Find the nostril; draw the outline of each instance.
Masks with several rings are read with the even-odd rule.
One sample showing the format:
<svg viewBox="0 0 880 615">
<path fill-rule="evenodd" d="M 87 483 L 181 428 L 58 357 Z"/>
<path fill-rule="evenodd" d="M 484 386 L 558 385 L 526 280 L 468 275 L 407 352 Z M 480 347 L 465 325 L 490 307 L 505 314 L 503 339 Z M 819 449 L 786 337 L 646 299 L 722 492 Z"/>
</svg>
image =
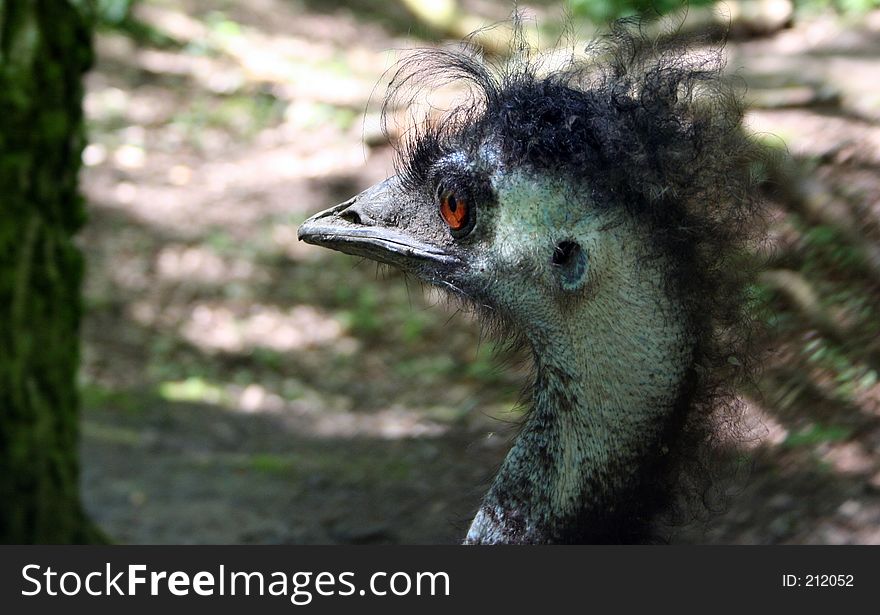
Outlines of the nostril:
<svg viewBox="0 0 880 615">
<path fill-rule="evenodd" d="M 373 226 L 377 222 L 358 205 L 354 204 L 338 214 L 340 218 L 354 224 L 366 226 Z"/>
<path fill-rule="evenodd" d="M 348 208 L 339 214 L 339 217 L 345 220 L 355 224 L 362 224 L 361 216 L 360 212 L 356 210 L 354 206 Z"/>
</svg>

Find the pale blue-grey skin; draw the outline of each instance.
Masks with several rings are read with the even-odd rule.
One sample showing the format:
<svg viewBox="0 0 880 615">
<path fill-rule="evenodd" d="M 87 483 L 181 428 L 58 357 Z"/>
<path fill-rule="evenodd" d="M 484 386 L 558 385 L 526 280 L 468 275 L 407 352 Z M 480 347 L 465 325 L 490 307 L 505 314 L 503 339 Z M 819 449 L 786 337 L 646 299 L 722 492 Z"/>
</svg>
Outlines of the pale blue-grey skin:
<svg viewBox="0 0 880 615">
<path fill-rule="evenodd" d="M 614 495 L 629 479 L 677 401 L 685 375 L 694 358 L 682 306 L 665 282 L 667 260 L 649 254 L 648 230 L 621 208 L 598 208 L 590 202 L 588 189 L 574 189 L 562 180 L 527 171 L 502 168 L 487 144 L 475 160 L 459 152 L 437 163 L 441 178 L 448 169 L 487 176 L 495 200 L 490 204 L 472 203 L 477 209 L 474 230 L 464 238 L 454 238 L 440 216 L 435 188 L 408 189 L 394 176 L 345 203 L 315 215 L 300 227 L 299 239 L 393 265 L 494 312 L 526 339 L 532 350 L 536 373 L 530 408 L 520 432 L 483 501 L 466 535 L 465 543 L 539 543 L 564 541 L 569 534 L 590 536 L 590 528 L 571 528 L 571 524 L 596 516 L 590 507 L 614 507 Z M 560 242 L 574 242 L 581 248 L 564 264 L 553 263 Z"/>
</svg>

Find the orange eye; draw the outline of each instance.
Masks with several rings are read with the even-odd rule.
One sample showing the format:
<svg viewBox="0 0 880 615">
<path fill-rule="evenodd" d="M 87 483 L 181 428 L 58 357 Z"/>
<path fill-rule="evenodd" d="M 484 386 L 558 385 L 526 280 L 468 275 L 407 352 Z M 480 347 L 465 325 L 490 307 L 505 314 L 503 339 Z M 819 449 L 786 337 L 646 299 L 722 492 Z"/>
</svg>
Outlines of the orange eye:
<svg viewBox="0 0 880 615">
<path fill-rule="evenodd" d="M 468 223 L 468 205 L 466 200 L 458 198 L 451 192 L 446 191 L 441 194 L 440 201 L 440 215 L 452 231 L 458 231 L 464 228 Z"/>
</svg>

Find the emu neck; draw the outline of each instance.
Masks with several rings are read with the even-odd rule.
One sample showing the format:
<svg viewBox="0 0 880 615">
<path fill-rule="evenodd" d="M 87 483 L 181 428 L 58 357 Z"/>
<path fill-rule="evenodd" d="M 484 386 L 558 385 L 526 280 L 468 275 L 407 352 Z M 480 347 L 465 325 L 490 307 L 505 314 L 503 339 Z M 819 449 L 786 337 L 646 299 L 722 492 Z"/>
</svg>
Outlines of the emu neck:
<svg viewBox="0 0 880 615">
<path fill-rule="evenodd" d="M 486 496 L 465 540 L 469 543 L 637 542 L 645 539 L 650 529 L 647 522 L 659 503 L 656 488 L 662 478 L 670 418 L 682 400 L 683 383 L 692 357 L 682 313 L 661 287 L 661 272 L 642 269 L 640 273 L 601 289 L 571 318 L 545 318 L 527 332 L 533 349 L 536 372 L 531 405 L 521 431 Z"/>
</svg>

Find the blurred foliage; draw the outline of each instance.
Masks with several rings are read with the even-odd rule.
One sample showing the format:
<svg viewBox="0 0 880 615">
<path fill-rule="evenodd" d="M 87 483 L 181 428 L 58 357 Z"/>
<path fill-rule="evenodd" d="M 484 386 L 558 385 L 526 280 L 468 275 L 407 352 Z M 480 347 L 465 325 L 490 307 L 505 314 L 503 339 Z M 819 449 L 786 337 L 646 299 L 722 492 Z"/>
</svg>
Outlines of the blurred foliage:
<svg viewBox="0 0 880 615">
<path fill-rule="evenodd" d="M 187 106 L 183 107 L 174 115 L 172 122 L 179 127 L 189 143 L 201 145 L 207 129 L 214 128 L 227 131 L 236 138 L 241 139 L 251 138 L 268 126 L 275 125 L 282 119 L 286 104 L 267 91 L 244 91 L 221 97 L 202 95 L 194 96 Z"/>
<path fill-rule="evenodd" d="M 637 15 L 648 16 L 654 15 L 661 16 L 678 10 L 687 4 L 681 0 L 570 0 L 571 9 L 574 16 L 587 18 L 592 21 L 601 23 L 612 19 Z M 714 0 L 690 0 L 689 7 L 707 6 L 714 4 Z"/>
<path fill-rule="evenodd" d="M 794 0 L 794 4 L 798 10 L 802 10 L 806 12 L 816 12 L 830 9 L 842 14 L 862 14 L 880 6 L 880 0 Z"/>
<path fill-rule="evenodd" d="M 619 18 L 637 16 L 655 18 L 689 8 L 709 7 L 716 4 L 718 0 L 558 0 L 559 7 L 567 7 L 575 18 L 587 19 L 595 23 L 603 23 Z M 395 7 L 380 8 L 369 3 L 339 2 L 340 6 L 350 4 L 359 11 L 366 10 L 376 12 L 388 19 L 397 14 L 408 15 L 429 29 L 454 35 L 465 35 L 474 24 L 465 13 L 459 3 L 449 0 L 426 2 L 422 0 L 397 0 Z M 117 30 L 140 42 L 161 47 L 172 47 L 178 45 L 174 38 L 138 20 L 133 14 L 133 8 L 142 0 L 95 0 L 98 24 L 103 27 Z M 844 15 L 860 15 L 880 6 L 880 0 L 793 0 L 796 10 L 809 13 L 831 10 Z M 240 34 L 237 23 L 221 17 L 222 13 L 216 12 L 207 24 L 218 33 L 234 37 Z M 758 0 L 738 0 L 743 3 L 753 2 Z"/>
<path fill-rule="evenodd" d="M 181 381 L 174 381 L 162 383 L 159 388 L 160 395 L 165 399 L 172 401 L 185 401 L 220 404 L 228 401 L 226 392 L 219 386 L 197 377 L 190 377 Z"/>
<path fill-rule="evenodd" d="M 153 45 L 159 47 L 174 47 L 179 45 L 173 38 L 151 26 L 136 19 L 132 14 L 133 8 L 140 0 L 93 0 L 96 13 L 96 21 L 99 28 L 114 29 L 129 36 L 138 43 Z"/>
<path fill-rule="evenodd" d="M 568 0 L 574 17 L 581 17 L 599 23 L 623 17 L 636 16 L 659 17 L 679 10 L 685 7 L 690 8 L 704 7 L 716 4 L 716 0 Z M 807 12 L 817 12 L 827 10 L 833 10 L 842 14 L 862 14 L 880 6 L 880 0 L 794 0 L 795 9 Z M 755 0 L 740 0 L 746 2 Z"/>
<path fill-rule="evenodd" d="M 131 9 L 136 0 L 94 0 L 100 23 L 111 24 L 120 24 L 129 18 Z"/>
<path fill-rule="evenodd" d="M 783 444 L 788 448 L 807 447 L 829 443 L 843 441 L 849 438 L 852 433 L 852 429 L 846 427 L 833 425 L 823 425 L 814 423 L 799 431 L 790 433 L 786 438 Z"/>
</svg>

